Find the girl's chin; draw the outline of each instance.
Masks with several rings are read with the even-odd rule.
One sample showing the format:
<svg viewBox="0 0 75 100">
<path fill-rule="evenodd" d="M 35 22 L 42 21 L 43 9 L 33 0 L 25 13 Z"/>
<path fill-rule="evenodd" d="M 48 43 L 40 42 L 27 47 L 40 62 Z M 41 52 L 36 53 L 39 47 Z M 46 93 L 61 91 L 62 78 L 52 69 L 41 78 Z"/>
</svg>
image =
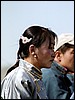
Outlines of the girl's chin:
<svg viewBox="0 0 75 100">
<path fill-rule="evenodd" d="M 51 65 L 50 65 L 45 68 L 51 68 Z"/>
<path fill-rule="evenodd" d="M 51 68 L 51 65 L 53 61 L 52 60 L 49 64 L 50 65 L 46 67 L 48 68 Z"/>
</svg>

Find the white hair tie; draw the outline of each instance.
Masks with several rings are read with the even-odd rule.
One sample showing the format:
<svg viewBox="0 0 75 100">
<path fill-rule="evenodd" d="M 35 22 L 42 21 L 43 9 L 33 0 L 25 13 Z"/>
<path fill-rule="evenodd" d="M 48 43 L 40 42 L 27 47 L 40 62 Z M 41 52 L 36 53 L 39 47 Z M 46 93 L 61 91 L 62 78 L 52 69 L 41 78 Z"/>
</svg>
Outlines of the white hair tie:
<svg viewBox="0 0 75 100">
<path fill-rule="evenodd" d="M 22 43 L 25 44 L 31 41 L 32 38 L 28 39 L 27 37 L 21 36 L 20 39 L 22 39 Z"/>
</svg>

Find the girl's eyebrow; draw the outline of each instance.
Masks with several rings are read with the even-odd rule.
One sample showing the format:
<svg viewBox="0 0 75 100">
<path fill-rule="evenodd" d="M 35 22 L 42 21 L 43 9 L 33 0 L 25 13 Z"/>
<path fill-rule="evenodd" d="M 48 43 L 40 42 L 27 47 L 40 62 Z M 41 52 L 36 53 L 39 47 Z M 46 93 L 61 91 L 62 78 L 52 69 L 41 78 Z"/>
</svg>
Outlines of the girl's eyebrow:
<svg viewBox="0 0 75 100">
<path fill-rule="evenodd" d="M 55 43 L 53 41 L 51 44 L 55 45 Z"/>
</svg>

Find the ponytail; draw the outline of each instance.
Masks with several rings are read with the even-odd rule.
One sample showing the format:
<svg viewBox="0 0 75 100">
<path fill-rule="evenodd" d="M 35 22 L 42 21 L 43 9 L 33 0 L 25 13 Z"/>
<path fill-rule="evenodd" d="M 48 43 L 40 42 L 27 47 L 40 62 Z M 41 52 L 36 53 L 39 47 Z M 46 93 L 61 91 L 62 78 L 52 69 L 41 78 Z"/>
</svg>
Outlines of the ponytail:
<svg viewBox="0 0 75 100">
<path fill-rule="evenodd" d="M 16 63 L 11 67 L 7 70 L 6 75 L 17 67 L 19 66 L 19 58 Z"/>
</svg>

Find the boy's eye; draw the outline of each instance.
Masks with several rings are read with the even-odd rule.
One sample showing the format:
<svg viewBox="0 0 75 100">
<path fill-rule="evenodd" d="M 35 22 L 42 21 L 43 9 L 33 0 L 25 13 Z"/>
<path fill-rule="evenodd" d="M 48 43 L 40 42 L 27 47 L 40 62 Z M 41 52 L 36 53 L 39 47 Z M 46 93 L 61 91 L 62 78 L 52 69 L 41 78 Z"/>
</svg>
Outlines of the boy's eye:
<svg viewBox="0 0 75 100">
<path fill-rule="evenodd" d="M 74 54 L 74 51 L 72 51 L 72 54 Z"/>
<path fill-rule="evenodd" d="M 74 54 L 74 50 L 72 50 L 71 53 Z"/>
</svg>

